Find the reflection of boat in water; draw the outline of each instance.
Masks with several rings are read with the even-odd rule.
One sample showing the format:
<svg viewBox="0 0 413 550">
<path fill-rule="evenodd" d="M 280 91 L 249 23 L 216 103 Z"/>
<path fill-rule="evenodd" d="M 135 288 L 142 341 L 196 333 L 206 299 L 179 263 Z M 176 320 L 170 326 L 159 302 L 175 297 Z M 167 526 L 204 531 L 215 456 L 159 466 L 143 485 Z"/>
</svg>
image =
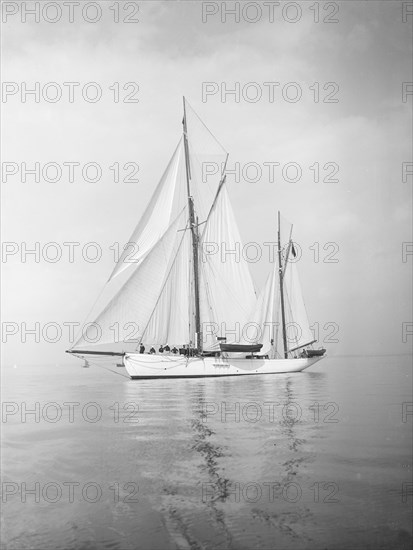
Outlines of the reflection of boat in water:
<svg viewBox="0 0 413 550">
<path fill-rule="evenodd" d="M 226 188 L 226 166 L 228 155 L 184 99 L 183 135 L 137 227 L 129 240 L 136 254 L 130 262 L 130 249 L 126 246 L 107 283 L 119 286 L 92 325 L 99 330 L 98 342 L 84 333 L 70 352 L 76 355 L 94 354 L 123 356 L 123 363 L 131 378 L 230 376 L 300 372 L 321 359 L 326 350 L 312 350 L 311 346 L 316 342 L 308 321 L 294 259 L 296 255 L 292 239 L 292 225 L 287 240 L 282 241 L 280 213 L 278 216 L 278 254 L 274 254 L 273 267 L 260 294 L 256 296 L 248 264 L 249 258 L 233 252 L 241 248 L 241 240 Z M 124 344 L 123 352 L 89 350 L 91 342 L 108 345 Z M 147 354 L 137 351 L 144 341 Z M 129 335 L 122 336 L 118 327 L 124 327 Z M 177 349 L 177 353 L 163 351 L 165 347 Z M 184 343 L 184 353 L 178 353 Z M 305 348 L 306 354 L 299 354 Z"/>
</svg>

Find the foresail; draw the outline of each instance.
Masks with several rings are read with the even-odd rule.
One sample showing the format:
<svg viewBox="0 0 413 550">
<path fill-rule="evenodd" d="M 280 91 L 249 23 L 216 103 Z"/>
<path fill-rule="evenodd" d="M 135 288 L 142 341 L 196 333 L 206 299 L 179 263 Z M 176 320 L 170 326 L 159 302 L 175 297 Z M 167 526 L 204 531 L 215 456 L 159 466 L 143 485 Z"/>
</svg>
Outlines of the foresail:
<svg viewBox="0 0 413 550">
<path fill-rule="evenodd" d="M 183 145 L 181 139 L 178 144 L 170 161 L 150 200 L 148 205 L 137 226 L 129 239 L 128 243 L 132 243 L 133 249 L 133 263 L 126 261 L 131 254 L 131 245 L 127 246 L 120 257 L 111 274 L 109 281 L 121 272 L 130 266 L 140 262 L 164 234 L 170 224 L 176 188 L 183 159 Z"/>
<path fill-rule="evenodd" d="M 89 332 L 95 334 L 96 326 L 100 333 L 98 344 L 107 344 L 127 340 L 124 336 L 125 327 L 133 327 L 133 341 L 140 341 L 143 333 L 149 322 L 154 309 L 157 303 L 179 245 L 179 241 L 177 237 L 178 229 L 185 227 L 187 213 L 185 208 L 181 213 L 172 223 L 159 241 L 143 259 L 126 282 L 96 319 Z M 86 332 L 74 346 L 90 346 L 93 341 Z M 118 330 L 114 330 L 114 326 L 118 326 Z"/>
</svg>

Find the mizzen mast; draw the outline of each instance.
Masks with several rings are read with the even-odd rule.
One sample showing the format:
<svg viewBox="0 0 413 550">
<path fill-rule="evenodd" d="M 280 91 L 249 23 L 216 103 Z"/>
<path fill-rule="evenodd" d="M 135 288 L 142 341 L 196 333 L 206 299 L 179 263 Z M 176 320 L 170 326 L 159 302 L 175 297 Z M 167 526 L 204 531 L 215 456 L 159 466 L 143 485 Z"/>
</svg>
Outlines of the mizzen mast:
<svg viewBox="0 0 413 550">
<path fill-rule="evenodd" d="M 189 217 L 190 226 L 192 238 L 193 263 L 194 269 L 194 287 L 195 309 L 195 323 L 196 345 L 198 353 L 202 353 L 202 336 L 200 316 L 199 276 L 199 241 L 198 224 L 195 215 L 193 196 L 191 194 L 190 184 L 191 178 L 191 172 L 189 154 L 186 114 L 186 104 L 185 97 L 183 97 L 183 107 L 184 111 L 183 124 L 183 133 L 185 157 L 186 174 Z"/>
<path fill-rule="evenodd" d="M 282 327 L 283 342 L 284 354 L 284 358 L 288 358 L 287 338 L 286 331 L 285 315 L 284 292 L 284 282 L 283 284 L 284 274 L 282 262 L 281 237 L 280 232 L 280 213 L 278 210 L 278 257 L 279 279 L 280 289 L 281 305 Z"/>
</svg>

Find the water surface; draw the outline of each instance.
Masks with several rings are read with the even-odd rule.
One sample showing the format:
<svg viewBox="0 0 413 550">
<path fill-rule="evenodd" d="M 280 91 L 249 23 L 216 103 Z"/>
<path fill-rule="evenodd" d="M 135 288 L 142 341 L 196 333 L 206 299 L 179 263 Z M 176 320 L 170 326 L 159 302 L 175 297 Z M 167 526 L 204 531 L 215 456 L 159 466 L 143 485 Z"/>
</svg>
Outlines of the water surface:
<svg viewBox="0 0 413 550">
<path fill-rule="evenodd" d="M 156 550 L 183 549 L 349 549 L 410 548 L 412 541 L 412 383 L 409 357 L 327 359 L 304 373 L 228 378 L 130 381 L 123 368 L 104 369 L 100 366 L 28 366 L 3 369 L 3 513 L 2 544 L 4 549 L 81 550 L 100 548 Z"/>
</svg>

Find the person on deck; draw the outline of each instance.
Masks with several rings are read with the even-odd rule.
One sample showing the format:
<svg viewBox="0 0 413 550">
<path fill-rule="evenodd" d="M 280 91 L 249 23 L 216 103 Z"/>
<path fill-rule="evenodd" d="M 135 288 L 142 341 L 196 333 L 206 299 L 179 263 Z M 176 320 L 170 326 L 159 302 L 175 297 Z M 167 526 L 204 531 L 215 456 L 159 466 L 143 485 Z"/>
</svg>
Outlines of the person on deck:
<svg viewBox="0 0 413 550">
<path fill-rule="evenodd" d="M 145 352 L 145 348 L 143 344 L 143 343 L 140 344 L 139 353 L 143 354 Z"/>
<path fill-rule="evenodd" d="M 156 352 L 155 348 L 153 347 L 152 346 L 149 352 L 149 354 L 155 354 Z"/>
</svg>

